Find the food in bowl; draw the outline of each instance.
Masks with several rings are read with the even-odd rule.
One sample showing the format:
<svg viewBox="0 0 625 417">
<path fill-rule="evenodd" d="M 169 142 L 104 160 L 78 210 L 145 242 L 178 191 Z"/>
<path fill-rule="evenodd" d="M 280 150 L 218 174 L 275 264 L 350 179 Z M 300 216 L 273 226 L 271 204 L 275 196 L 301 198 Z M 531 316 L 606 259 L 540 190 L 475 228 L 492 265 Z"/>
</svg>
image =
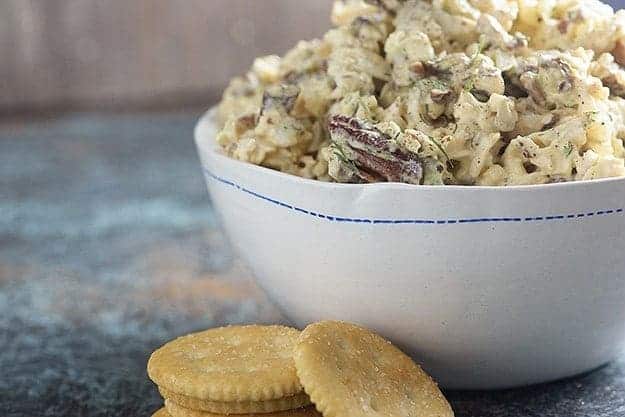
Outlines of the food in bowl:
<svg viewBox="0 0 625 417">
<path fill-rule="evenodd" d="M 335 2 L 331 18 L 336 27 L 319 40 L 303 41 L 283 57 L 271 56 L 257 59 L 248 75 L 234 79 L 226 90 L 218 112 L 218 142 L 229 157 L 307 178 L 344 183 L 398 182 L 423 185 L 477 185 L 496 186 L 538 184 L 625 176 L 625 13 L 595 0 L 540 1 L 450 0 L 344 0 Z"/>
</svg>

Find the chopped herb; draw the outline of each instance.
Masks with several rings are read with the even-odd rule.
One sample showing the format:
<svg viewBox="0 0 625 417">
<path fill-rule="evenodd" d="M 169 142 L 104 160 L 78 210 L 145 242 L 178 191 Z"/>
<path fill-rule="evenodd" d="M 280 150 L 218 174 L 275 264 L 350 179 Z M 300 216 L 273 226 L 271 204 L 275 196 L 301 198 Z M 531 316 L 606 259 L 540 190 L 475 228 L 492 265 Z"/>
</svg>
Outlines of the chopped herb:
<svg viewBox="0 0 625 417">
<path fill-rule="evenodd" d="M 333 142 L 334 154 L 344 163 L 348 164 L 353 165 L 353 162 L 347 158 L 341 146 L 339 145 L 335 142 Z"/>
<path fill-rule="evenodd" d="M 469 64 L 469 69 L 473 69 L 478 60 L 479 56 L 483 53 L 487 46 L 487 42 L 485 37 L 483 34 L 480 38 L 477 50 L 475 52 L 471 57 Z M 471 77 L 465 82 L 464 89 L 469 92 L 474 89 L 474 82 L 475 82 L 474 78 L 477 74 Z"/>
<path fill-rule="evenodd" d="M 446 90 L 448 89 L 448 85 L 444 82 L 438 79 L 434 78 L 424 78 L 426 79 L 421 79 L 417 81 L 418 83 L 422 85 L 423 89 L 426 89 L 430 90 L 435 89 Z"/>
<path fill-rule="evenodd" d="M 573 144 L 570 142 L 568 142 L 564 147 L 563 149 L 564 153 L 567 158 L 572 154 L 573 150 Z"/>
<path fill-rule="evenodd" d="M 487 46 L 487 41 L 484 35 L 481 35 L 480 38 L 478 45 L 478 48 L 472 56 L 471 59 L 469 66 L 473 67 L 477 61 L 478 57 L 483 53 Z"/>
<path fill-rule="evenodd" d="M 593 111 L 585 113 L 586 119 L 586 120 L 583 127 L 588 128 L 589 124 L 591 124 L 597 122 L 597 117 L 599 114 L 599 112 L 597 111 Z"/>
<path fill-rule="evenodd" d="M 450 158 L 446 151 L 440 143 L 433 137 L 428 135 L 428 137 L 435 145 L 445 157 L 449 163 L 450 159 Z"/>
</svg>

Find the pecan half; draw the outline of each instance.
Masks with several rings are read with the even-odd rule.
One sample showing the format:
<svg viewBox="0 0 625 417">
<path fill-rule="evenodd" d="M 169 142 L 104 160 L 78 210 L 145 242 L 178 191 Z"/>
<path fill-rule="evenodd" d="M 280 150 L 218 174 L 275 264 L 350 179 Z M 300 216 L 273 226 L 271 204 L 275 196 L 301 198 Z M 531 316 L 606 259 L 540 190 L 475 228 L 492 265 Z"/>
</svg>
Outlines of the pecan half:
<svg viewBox="0 0 625 417">
<path fill-rule="evenodd" d="M 420 184 L 423 177 L 423 169 L 422 162 L 417 155 L 400 148 L 396 141 L 388 135 L 382 132 L 374 126 L 357 118 L 340 115 L 335 115 L 328 120 L 328 128 L 332 141 L 343 150 L 344 156 L 357 170 L 356 175 L 365 182 L 385 181 L 392 182 L 402 182 L 414 184 Z"/>
</svg>

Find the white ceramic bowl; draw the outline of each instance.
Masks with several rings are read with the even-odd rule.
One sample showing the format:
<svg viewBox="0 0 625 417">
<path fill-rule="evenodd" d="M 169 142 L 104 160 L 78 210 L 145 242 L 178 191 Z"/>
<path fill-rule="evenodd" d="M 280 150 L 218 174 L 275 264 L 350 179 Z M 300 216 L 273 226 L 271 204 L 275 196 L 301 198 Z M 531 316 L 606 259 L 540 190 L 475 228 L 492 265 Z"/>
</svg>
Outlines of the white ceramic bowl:
<svg viewBox="0 0 625 417">
<path fill-rule="evenodd" d="M 565 377 L 598 367 L 620 354 L 625 342 L 625 178 L 510 188 L 387 184 L 347 185 L 312 181 L 236 161 L 222 155 L 214 141 L 215 130 L 209 113 L 197 124 L 196 140 L 212 200 L 231 242 L 251 268 L 270 297 L 299 328 L 320 319 L 339 319 L 363 324 L 383 334 L 412 355 L 446 388 L 489 389 L 526 385 Z"/>
</svg>

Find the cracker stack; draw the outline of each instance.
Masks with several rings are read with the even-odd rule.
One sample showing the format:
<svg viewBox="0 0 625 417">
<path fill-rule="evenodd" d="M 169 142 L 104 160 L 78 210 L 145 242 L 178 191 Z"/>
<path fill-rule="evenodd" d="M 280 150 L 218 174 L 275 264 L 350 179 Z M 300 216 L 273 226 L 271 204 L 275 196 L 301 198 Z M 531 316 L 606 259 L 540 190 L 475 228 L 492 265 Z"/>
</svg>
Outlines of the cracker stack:
<svg viewBox="0 0 625 417">
<path fill-rule="evenodd" d="M 362 327 L 344 322 L 326 321 L 308 326 L 303 332 L 283 326 L 237 326 L 214 329 L 185 336 L 168 343 L 153 353 L 148 363 L 148 374 L 157 385 L 165 401 L 165 407 L 156 412 L 153 417 L 216 417 L 232 414 L 250 417 L 408 417 L 453 417 L 453 411 L 434 381 L 406 355 L 383 338 Z"/>
<path fill-rule="evenodd" d="M 310 399 L 305 393 L 296 374 L 292 353 L 300 332 L 294 329 L 282 326 L 260 326 L 253 325 L 218 328 L 184 336 L 168 343 L 153 353 L 148 363 L 148 374 L 157 385 L 165 401 L 165 409 L 158 412 L 161 417 L 168 415 L 175 417 L 209 417 L 233 414 L 256 414 L 305 417 L 317 415 L 313 408 L 309 409 L 301 408 L 310 405 Z"/>
</svg>

